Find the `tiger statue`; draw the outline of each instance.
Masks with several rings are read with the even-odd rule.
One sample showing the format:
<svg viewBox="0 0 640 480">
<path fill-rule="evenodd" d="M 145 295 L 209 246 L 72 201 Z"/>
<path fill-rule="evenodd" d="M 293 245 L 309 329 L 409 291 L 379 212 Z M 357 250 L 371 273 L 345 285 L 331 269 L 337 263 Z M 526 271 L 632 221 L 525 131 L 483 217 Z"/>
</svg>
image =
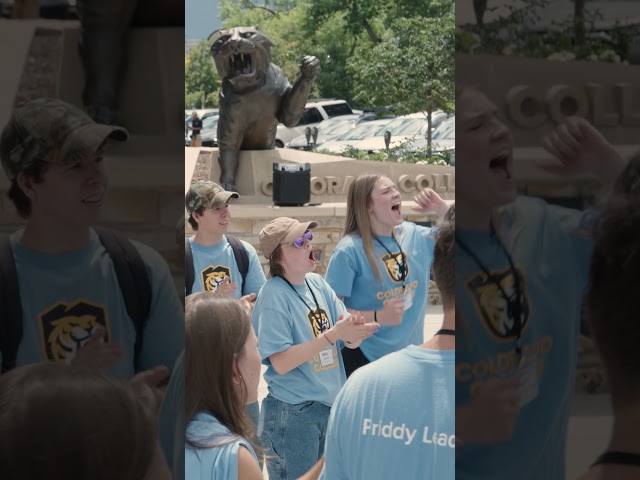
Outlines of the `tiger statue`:
<svg viewBox="0 0 640 480">
<path fill-rule="evenodd" d="M 280 68 L 270 62 L 270 49 L 274 44 L 254 27 L 237 27 L 214 31 L 208 38 L 211 54 L 222 83 L 219 95 L 219 116 L 217 138 L 219 147 L 220 185 L 228 191 L 236 191 L 235 180 L 239 163 L 239 150 L 267 150 L 275 148 L 275 141 L 278 122 L 289 127 L 296 126 L 303 114 L 312 85 L 320 70 L 319 60 L 312 56 L 305 56 L 300 65 L 301 75 L 292 87 Z"/>
</svg>

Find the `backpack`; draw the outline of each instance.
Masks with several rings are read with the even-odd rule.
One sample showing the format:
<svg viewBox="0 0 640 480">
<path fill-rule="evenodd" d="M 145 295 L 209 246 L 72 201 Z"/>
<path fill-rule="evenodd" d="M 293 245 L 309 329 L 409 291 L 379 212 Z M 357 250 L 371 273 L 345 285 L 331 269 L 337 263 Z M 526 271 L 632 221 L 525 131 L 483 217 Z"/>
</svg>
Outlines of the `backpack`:
<svg viewBox="0 0 640 480">
<path fill-rule="evenodd" d="M 143 259 L 133 244 L 121 234 L 109 229 L 93 227 L 103 246 L 111 258 L 128 314 L 133 321 L 136 335 L 134 347 L 134 361 L 136 366 L 143 341 L 144 325 L 151 307 L 152 291 L 150 282 Z M 9 236 L 0 237 L 0 319 L 0 351 L 2 355 L 2 373 L 15 368 L 18 348 L 22 338 L 22 308 L 16 267 Z"/>
<path fill-rule="evenodd" d="M 245 295 L 244 289 L 245 285 L 245 277 L 247 276 L 249 265 L 249 260 L 247 250 L 241 241 L 235 237 L 230 235 L 225 235 L 232 249 L 236 263 L 242 279 L 241 288 L 242 295 Z M 186 297 L 192 293 L 192 287 L 195 280 L 195 273 L 191 245 L 188 238 L 185 238 L 185 279 Z"/>
</svg>

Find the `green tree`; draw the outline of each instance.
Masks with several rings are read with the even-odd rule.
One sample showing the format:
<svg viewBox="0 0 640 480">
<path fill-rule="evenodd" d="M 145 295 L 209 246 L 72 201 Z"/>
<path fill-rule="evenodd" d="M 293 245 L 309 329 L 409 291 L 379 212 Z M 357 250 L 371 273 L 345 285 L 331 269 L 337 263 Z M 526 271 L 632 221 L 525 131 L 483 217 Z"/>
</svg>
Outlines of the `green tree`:
<svg viewBox="0 0 640 480">
<path fill-rule="evenodd" d="M 429 152 L 431 147 L 431 121 L 433 112 L 440 110 L 450 112 L 454 110 L 455 74 L 455 36 L 454 11 L 451 7 L 447 14 L 436 18 L 415 17 L 410 19 L 400 18 L 394 21 L 391 27 L 381 38 L 381 42 L 375 45 L 363 45 L 357 49 L 355 56 L 350 60 L 348 70 L 354 77 L 356 99 L 376 107 L 391 107 L 399 114 L 405 114 L 421 111 L 427 116 L 429 123 L 427 138 Z"/>
<path fill-rule="evenodd" d="M 218 91 L 220 84 L 220 79 L 217 73 L 210 54 L 210 48 L 207 41 L 203 40 L 191 51 L 185 62 L 185 102 L 186 108 L 204 108 L 217 106 L 217 96 L 211 94 Z"/>
<path fill-rule="evenodd" d="M 452 0 L 433 0 L 429 1 L 421 0 L 317 0 L 311 3 L 309 21 L 316 23 L 324 23 L 334 20 L 337 15 L 342 15 L 346 21 L 345 28 L 356 37 L 365 32 L 367 39 L 374 43 L 380 43 L 382 40 L 381 21 L 384 28 L 388 28 L 395 19 L 402 18 L 429 17 L 441 16 L 451 9 Z"/>
<path fill-rule="evenodd" d="M 309 3 L 309 12 L 306 16 L 307 20 L 307 30 L 314 33 L 319 41 L 321 31 L 327 30 L 332 32 L 323 45 L 333 45 L 335 51 L 330 54 L 328 69 L 323 68 L 323 73 L 318 81 L 323 95 L 344 98 L 355 104 L 373 105 L 367 104 L 369 98 L 376 94 L 363 95 L 362 89 L 376 88 L 375 82 L 367 83 L 362 82 L 356 87 L 349 66 L 359 61 L 355 58 L 365 52 L 364 57 L 370 59 L 369 53 L 389 37 L 395 35 L 394 26 L 399 19 L 438 18 L 447 15 L 453 28 L 453 0 L 317 0 Z M 341 85 L 346 91 L 335 94 L 337 85 Z M 328 80 L 326 86 L 322 80 Z M 376 104 L 372 106 L 383 106 L 383 104 Z M 404 52 L 400 52 L 400 59 Z"/>
<path fill-rule="evenodd" d="M 574 4 L 574 36 L 576 45 L 581 46 L 585 45 L 585 0 L 572 0 Z"/>
<path fill-rule="evenodd" d="M 229 0 L 222 0 L 219 9 L 219 13 L 224 28 L 231 28 L 239 26 L 257 26 L 260 31 L 271 40 L 274 46 L 271 50 L 271 62 L 280 67 L 292 85 L 300 75 L 299 65 L 304 55 L 314 55 L 319 58 L 324 73 L 325 64 L 323 56 L 319 53 L 323 48 L 312 35 L 308 34 L 305 27 L 307 8 L 304 2 L 293 1 L 257 2 Z M 311 92 L 311 97 L 320 95 L 317 81 Z"/>
<path fill-rule="evenodd" d="M 430 48 L 439 42 L 437 36 L 443 33 L 441 28 L 417 29 L 420 36 L 413 38 L 414 32 L 404 35 L 399 20 L 406 19 L 410 25 L 442 19 L 449 23 L 446 35 L 454 30 L 453 4 L 452 0 L 265 0 L 221 0 L 219 11 L 224 28 L 256 25 L 274 44 L 271 61 L 280 67 L 292 83 L 299 75 L 299 63 L 304 55 L 315 55 L 320 61 L 322 70 L 311 93 L 311 97 L 331 97 L 345 99 L 355 107 L 385 106 L 391 102 L 383 95 L 378 98 L 379 85 L 375 75 L 368 81 L 355 74 L 358 62 L 360 56 L 367 62 L 380 60 L 381 51 L 387 50 L 395 37 L 399 41 L 395 52 L 398 61 L 394 64 L 399 76 L 405 78 L 418 75 L 413 64 L 421 65 L 426 59 L 421 59 Z M 453 97 L 453 80 L 453 57 L 454 45 L 452 36 L 446 40 L 450 46 L 450 66 L 446 72 L 434 58 L 431 62 L 438 71 L 447 75 L 447 79 L 442 81 L 442 86 L 436 82 L 437 78 L 428 77 L 429 83 L 421 89 L 406 90 L 402 87 L 390 98 L 402 98 L 404 103 L 411 103 L 410 95 L 420 92 L 414 103 L 421 106 L 410 111 L 427 111 L 425 98 L 440 98 L 439 91 L 449 86 L 451 91 L 449 97 Z M 427 37 L 427 42 L 422 46 L 423 36 Z M 409 57 L 407 47 L 412 50 Z"/>
</svg>

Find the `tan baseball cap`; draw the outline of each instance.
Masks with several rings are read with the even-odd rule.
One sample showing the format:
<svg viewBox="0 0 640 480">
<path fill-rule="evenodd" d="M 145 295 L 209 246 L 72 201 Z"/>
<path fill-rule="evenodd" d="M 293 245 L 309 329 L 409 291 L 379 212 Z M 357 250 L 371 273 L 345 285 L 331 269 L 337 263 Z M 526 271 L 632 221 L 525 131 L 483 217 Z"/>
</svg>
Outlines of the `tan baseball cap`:
<svg viewBox="0 0 640 480">
<path fill-rule="evenodd" d="M 261 231 L 259 235 L 259 242 L 262 253 L 268 259 L 279 244 L 293 243 L 294 240 L 302 236 L 305 232 L 318 226 L 317 222 L 313 221 L 307 222 L 300 222 L 295 219 L 287 217 L 279 217 L 268 223 Z"/>
</svg>

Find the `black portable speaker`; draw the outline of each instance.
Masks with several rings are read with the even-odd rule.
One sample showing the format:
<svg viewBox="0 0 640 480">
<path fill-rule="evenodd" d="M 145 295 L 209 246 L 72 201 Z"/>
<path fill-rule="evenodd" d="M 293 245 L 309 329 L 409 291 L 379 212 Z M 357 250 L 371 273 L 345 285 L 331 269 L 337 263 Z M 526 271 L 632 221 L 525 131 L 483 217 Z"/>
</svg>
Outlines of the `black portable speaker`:
<svg viewBox="0 0 640 480">
<path fill-rule="evenodd" d="M 273 203 L 278 206 L 301 206 L 310 201 L 310 164 L 285 164 L 273 163 Z"/>
</svg>

